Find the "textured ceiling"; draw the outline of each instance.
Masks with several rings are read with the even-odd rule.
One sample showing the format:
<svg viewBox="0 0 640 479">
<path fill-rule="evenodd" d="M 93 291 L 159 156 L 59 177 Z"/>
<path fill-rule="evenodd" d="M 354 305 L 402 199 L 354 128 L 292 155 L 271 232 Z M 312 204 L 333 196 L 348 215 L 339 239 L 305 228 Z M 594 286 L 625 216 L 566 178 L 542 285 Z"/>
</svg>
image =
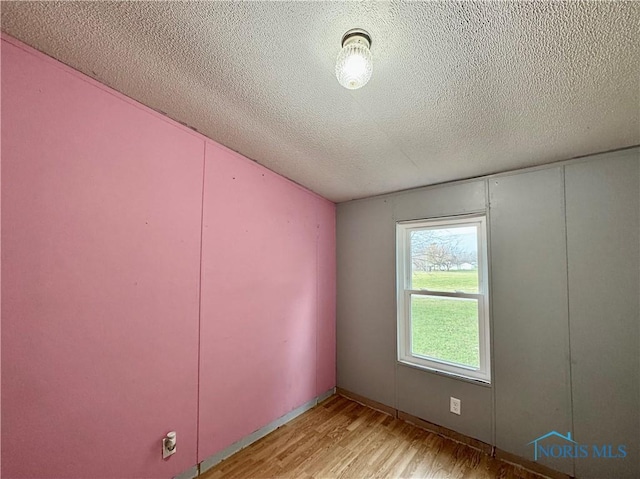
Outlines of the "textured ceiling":
<svg viewBox="0 0 640 479">
<path fill-rule="evenodd" d="M 96 79 L 329 198 L 338 201 L 565 159 L 590 153 L 640 144 L 640 2 L 499 2 L 481 3 L 459 2 L 253 2 L 241 3 L 219 2 L 2 2 L 2 30 Z M 373 40 L 374 74 L 368 86 L 350 92 L 339 85 L 333 73 L 342 33 L 355 26 L 369 30 Z"/>
</svg>

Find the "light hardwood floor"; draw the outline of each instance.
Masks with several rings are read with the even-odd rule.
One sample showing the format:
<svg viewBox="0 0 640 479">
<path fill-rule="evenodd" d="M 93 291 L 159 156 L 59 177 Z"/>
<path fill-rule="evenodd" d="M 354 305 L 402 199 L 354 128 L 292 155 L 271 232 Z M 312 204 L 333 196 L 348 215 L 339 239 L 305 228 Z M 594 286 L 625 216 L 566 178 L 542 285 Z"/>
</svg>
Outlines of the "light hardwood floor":
<svg viewBox="0 0 640 479">
<path fill-rule="evenodd" d="M 543 477 L 513 465 L 502 462 L 470 447 L 426 431 L 410 424 L 340 396 L 335 395 L 243 450 L 237 453 L 203 474 L 199 479 L 293 478 L 297 479 L 320 478 L 401 478 L 490 479 L 496 478 L 539 479 Z"/>
</svg>

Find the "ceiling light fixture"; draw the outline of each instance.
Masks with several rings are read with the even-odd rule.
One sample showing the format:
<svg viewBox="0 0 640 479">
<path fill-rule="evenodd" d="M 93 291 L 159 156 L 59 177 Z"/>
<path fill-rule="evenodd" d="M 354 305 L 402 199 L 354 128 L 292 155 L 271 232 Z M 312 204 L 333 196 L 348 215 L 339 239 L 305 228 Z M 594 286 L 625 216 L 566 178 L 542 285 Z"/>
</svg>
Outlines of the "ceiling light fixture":
<svg viewBox="0 0 640 479">
<path fill-rule="evenodd" d="M 336 65 L 336 76 L 340 84 L 347 89 L 357 89 L 363 87 L 371 78 L 373 67 L 370 49 L 371 45 L 371 37 L 365 30 L 359 29 L 353 29 L 348 31 L 343 35 L 342 42 L 342 48 L 337 58 Z"/>
</svg>

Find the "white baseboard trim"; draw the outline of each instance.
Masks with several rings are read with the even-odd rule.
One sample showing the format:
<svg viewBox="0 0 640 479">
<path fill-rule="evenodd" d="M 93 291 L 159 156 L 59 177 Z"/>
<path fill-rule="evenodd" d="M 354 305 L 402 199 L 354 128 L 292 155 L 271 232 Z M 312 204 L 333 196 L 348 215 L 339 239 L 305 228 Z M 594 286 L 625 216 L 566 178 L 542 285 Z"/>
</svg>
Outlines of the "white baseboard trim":
<svg viewBox="0 0 640 479">
<path fill-rule="evenodd" d="M 336 390 L 335 387 L 322 394 L 277 419 L 219 452 L 202 461 L 199 465 L 199 470 L 201 474 L 213 467 L 227 458 L 255 442 L 291 420 L 316 406 L 318 404 L 334 394 Z M 182 479 L 192 479 L 187 477 L 178 476 Z"/>
</svg>

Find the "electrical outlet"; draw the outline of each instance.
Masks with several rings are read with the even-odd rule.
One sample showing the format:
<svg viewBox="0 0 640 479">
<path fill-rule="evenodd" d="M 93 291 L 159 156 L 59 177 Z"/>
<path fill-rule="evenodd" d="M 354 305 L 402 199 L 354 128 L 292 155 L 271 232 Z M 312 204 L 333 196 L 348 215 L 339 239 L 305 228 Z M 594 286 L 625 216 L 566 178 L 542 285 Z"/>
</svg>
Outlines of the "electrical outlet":
<svg viewBox="0 0 640 479">
<path fill-rule="evenodd" d="M 461 400 L 457 398 L 451 397 L 450 398 L 450 412 L 459 415 L 461 415 Z"/>
<path fill-rule="evenodd" d="M 163 459 L 167 458 L 176 453 L 176 431 L 171 431 L 163 438 L 162 443 L 162 455 Z"/>
</svg>

